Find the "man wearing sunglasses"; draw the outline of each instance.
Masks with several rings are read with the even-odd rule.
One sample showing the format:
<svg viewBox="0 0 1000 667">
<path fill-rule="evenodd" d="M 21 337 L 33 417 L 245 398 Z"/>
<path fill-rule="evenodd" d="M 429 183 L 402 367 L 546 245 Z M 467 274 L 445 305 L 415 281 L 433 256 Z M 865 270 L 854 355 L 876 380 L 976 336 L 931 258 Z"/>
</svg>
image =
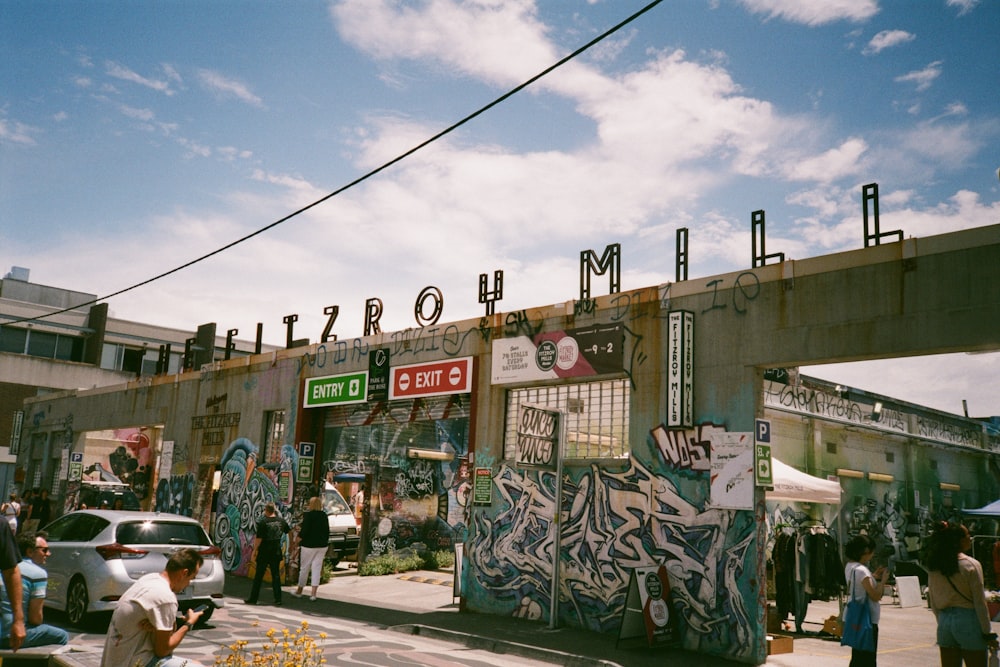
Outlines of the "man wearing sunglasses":
<svg viewBox="0 0 1000 667">
<path fill-rule="evenodd" d="M 18 535 L 18 545 L 24 558 L 19 565 L 22 580 L 24 616 L 26 620 L 26 634 L 22 647 L 67 644 L 69 638 L 66 630 L 43 623 L 43 607 L 46 594 L 48 576 L 44 566 L 50 553 L 47 541 L 47 533 L 26 531 Z M 0 605 L 0 617 L 6 629 L 13 621 L 13 611 L 5 590 Z M 4 635 L 0 640 L 0 647 L 9 649 L 9 639 Z"/>
</svg>

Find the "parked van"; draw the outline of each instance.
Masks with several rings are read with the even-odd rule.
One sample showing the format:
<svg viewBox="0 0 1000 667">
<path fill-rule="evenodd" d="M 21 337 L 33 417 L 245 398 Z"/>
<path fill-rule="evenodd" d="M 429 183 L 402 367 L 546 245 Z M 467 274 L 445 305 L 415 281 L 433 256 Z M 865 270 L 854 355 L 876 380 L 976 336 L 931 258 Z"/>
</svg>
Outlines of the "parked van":
<svg viewBox="0 0 1000 667">
<path fill-rule="evenodd" d="M 334 566 L 345 558 L 356 558 L 360 539 L 357 522 L 353 510 L 333 484 L 325 482 L 322 499 L 324 510 L 328 517 L 330 534 L 329 543 L 326 559 Z"/>
<path fill-rule="evenodd" d="M 77 502 L 77 506 L 84 504 L 90 509 L 100 509 L 141 510 L 140 503 L 136 495 L 130 487 L 124 483 L 100 481 L 84 481 L 81 485 Z M 116 501 L 120 501 L 120 506 L 116 508 Z"/>
</svg>

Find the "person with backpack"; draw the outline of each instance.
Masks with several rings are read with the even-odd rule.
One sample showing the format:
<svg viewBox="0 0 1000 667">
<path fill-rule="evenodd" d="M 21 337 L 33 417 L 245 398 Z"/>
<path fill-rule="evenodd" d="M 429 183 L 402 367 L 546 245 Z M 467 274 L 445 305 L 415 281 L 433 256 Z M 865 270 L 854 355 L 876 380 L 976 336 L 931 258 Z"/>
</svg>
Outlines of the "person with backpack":
<svg viewBox="0 0 1000 667">
<path fill-rule="evenodd" d="M 270 569 L 274 606 L 282 606 L 282 596 L 280 566 L 283 536 L 289 532 L 290 528 L 286 520 L 277 514 L 276 505 L 272 502 L 268 502 L 265 506 L 263 515 L 257 522 L 255 528 L 255 537 L 252 555 L 256 566 L 256 570 L 250 596 L 245 602 L 248 606 L 257 604 L 260 591 L 266 569 Z"/>
</svg>

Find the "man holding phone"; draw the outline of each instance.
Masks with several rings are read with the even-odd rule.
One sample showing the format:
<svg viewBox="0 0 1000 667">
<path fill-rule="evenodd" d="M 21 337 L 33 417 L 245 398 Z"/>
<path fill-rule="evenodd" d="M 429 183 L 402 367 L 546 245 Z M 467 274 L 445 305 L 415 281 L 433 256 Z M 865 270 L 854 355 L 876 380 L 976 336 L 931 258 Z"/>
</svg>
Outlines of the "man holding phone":
<svg viewBox="0 0 1000 667">
<path fill-rule="evenodd" d="M 176 593 L 185 589 L 195 577 L 203 563 L 203 557 L 195 549 L 185 548 L 175 552 L 169 557 L 163 572 L 147 574 L 135 582 L 120 599 L 112 617 L 102 656 L 101 667 L 117 667 L 137 665 L 148 667 L 202 667 L 200 663 L 189 659 L 177 657 L 172 654 L 202 615 L 204 608 L 186 610 L 184 623 L 175 629 L 178 607 Z"/>
</svg>

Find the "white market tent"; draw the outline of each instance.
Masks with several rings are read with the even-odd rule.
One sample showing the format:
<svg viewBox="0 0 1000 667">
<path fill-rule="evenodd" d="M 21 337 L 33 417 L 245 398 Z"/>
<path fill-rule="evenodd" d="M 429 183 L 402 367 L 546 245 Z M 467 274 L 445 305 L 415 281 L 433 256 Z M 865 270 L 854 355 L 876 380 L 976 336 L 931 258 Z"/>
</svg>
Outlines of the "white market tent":
<svg viewBox="0 0 1000 667">
<path fill-rule="evenodd" d="M 967 509 L 963 510 L 964 514 L 980 515 L 987 516 L 1000 516 L 1000 500 L 996 500 L 978 509 Z"/>
<path fill-rule="evenodd" d="M 840 505 L 842 492 L 839 482 L 826 480 L 803 473 L 775 458 L 772 458 L 772 467 L 773 489 L 766 492 L 766 500 L 773 501 L 790 501 L 805 502 Z"/>
</svg>

